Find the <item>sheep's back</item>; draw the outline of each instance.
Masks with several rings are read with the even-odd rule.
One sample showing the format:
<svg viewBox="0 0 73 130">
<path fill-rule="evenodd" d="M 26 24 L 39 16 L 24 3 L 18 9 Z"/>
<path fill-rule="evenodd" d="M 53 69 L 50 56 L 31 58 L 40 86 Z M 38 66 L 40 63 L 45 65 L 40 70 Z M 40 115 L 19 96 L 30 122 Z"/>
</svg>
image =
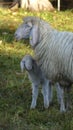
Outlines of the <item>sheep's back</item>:
<svg viewBox="0 0 73 130">
<path fill-rule="evenodd" d="M 48 30 L 44 32 L 42 29 L 41 24 L 40 29 L 40 43 L 36 46 L 35 50 L 35 54 L 36 60 L 39 62 L 37 62 L 40 66 L 42 70 L 49 79 L 53 79 L 55 80 L 59 78 L 62 78 L 63 75 L 63 79 L 65 77 L 69 79 L 73 82 L 73 33 L 67 32 L 60 32 L 56 30 L 50 28 L 50 32 L 49 30 L 49 26 L 47 29 Z"/>
</svg>

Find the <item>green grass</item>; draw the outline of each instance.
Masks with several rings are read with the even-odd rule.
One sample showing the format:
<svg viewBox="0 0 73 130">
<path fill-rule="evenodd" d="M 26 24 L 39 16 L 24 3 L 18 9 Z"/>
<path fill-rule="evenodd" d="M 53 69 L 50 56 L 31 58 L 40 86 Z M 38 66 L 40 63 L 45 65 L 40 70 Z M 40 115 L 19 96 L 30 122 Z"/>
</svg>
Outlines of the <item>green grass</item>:
<svg viewBox="0 0 73 130">
<path fill-rule="evenodd" d="M 56 97 L 56 92 L 54 91 L 53 103 L 48 110 L 45 110 L 43 106 L 43 98 L 40 92 L 39 95 L 36 109 L 34 110 L 30 110 L 31 98 L 31 85 L 28 79 L 27 74 L 25 71 L 24 75 L 17 75 L 17 72 L 20 72 L 20 62 L 23 56 L 28 53 L 29 54 L 33 55 L 33 52 L 27 41 L 23 41 L 16 42 L 13 37 L 15 31 L 18 26 L 22 21 L 22 19 L 24 16 L 31 15 L 39 16 L 47 21 L 55 28 L 61 30 L 73 31 L 73 13 L 72 11 L 58 12 L 57 11 L 50 13 L 52 12 L 49 12 L 33 13 L 22 10 L 18 10 L 18 12 L 11 12 L 10 10 L 0 9 L 0 130 L 73 130 L 73 87 L 72 90 L 71 95 L 72 109 L 68 112 L 64 113 L 60 113 L 59 108 Z"/>
</svg>

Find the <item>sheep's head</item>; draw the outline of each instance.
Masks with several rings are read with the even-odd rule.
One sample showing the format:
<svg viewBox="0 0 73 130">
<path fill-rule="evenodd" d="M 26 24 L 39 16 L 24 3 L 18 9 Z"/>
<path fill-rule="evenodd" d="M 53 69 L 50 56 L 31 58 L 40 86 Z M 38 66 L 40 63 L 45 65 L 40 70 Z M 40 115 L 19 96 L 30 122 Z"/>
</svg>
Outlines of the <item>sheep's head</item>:
<svg viewBox="0 0 73 130">
<path fill-rule="evenodd" d="M 21 71 L 23 72 L 25 68 L 28 72 L 29 71 L 32 69 L 33 63 L 33 58 L 29 55 L 25 55 L 27 56 L 24 56 L 20 63 Z"/>
<path fill-rule="evenodd" d="M 29 38 L 31 27 L 32 29 L 32 25 L 29 23 L 24 23 L 20 25 L 15 32 L 14 36 L 16 40 L 27 39 Z"/>
<path fill-rule="evenodd" d="M 39 35 L 39 30 L 38 32 L 39 28 L 39 24 L 40 18 L 32 16 L 28 16 L 23 19 L 24 21 L 24 23 L 19 26 L 14 35 L 16 40 L 27 39 L 29 38 L 30 45 L 33 47 L 34 46 L 38 43 Z"/>
</svg>

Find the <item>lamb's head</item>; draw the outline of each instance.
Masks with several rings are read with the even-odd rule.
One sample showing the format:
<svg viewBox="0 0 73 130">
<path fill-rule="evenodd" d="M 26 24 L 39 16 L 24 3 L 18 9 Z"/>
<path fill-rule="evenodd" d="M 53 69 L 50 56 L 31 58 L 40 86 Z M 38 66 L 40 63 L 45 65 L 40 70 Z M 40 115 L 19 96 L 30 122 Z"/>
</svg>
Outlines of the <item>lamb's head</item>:
<svg viewBox="0 0 73 130">
<path fill-rule="evenodd" d="M 29 71 L 32 70 L 33 62 L 33 58 L 29 55 L 25 55 L 21 61 L 20 63 L 21 71 L 23 72 L 25 68 L 28 72 Z"/>
<path fill-rule="evenodd" d="M 39 37 L 39 24 L 40 18 L 33 16 L 28 16 L 23 19 L 24 21 L 18 28 L 15 33 L 14 35 L 16 40 L 24 39 L 28 39 L 29 38 L 30 45 L 33 47 L 34 46 L 38 43 Z"/>
</svg>

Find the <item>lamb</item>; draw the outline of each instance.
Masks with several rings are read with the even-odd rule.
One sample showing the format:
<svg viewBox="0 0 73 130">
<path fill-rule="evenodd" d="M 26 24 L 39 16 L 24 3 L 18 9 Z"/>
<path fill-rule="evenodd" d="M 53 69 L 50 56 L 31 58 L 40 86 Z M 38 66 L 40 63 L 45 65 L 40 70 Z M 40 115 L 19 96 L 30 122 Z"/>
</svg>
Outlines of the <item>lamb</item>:
<svg viewBox="0 0 73 130">
<path fill-rule="evenodd" d="M 21 69 L 22 73 L 24 69 L 28 72 L 28 76 L 30 81 L 31 81 L 32 85 L 32 98 L 31 107 L 29 108 L 33 109 L 35 108 L 37 103 L 38 91 L 39 85 L 43 86 L 42 87 L 42 92 L 44 100 L 44 107 L 47 108 L 49 107 L 50 102 L 52 102 L 52 83 L 45 77 L 40 68 L 37 64 L 33 57 L 29 55 L 25 55 L 21 61 L 20 64 Z M 60 105 L 60 111 L 65 111 L 65 108 L 63 98 L 63 90 L 57 82 L 56 86 L 57 92 L 58 101 Z"/>
<path fill-rule="evenodd" d="M 39 85 L 42 85 L 42 92 L 44 99 L 44 107 L 47 108 L 49 107 L 49 102 L 51 101 L 48 101 L 52 99 L 51 98 L 52 94 L 51 96 L 52 93 L 51 93 L 49 98 L 49 90 L 52 90 L 50 89 L 49 88 L 49 80 L 46 79 L 43 73 L 42 74 L 40 67 L 39 69 L 39 65 L 38 67 L 35 61 L 30 55 L 25 55 L 27 56 L 24 56 L 20 63 L 21 69 L 23 73 L 24 68 L 28 73 L 28 75 L 30 82 L 31 80 L 32 86 L 32 99 L 31 108 L 33 108 L 33 110 L 36 106 L 37 99 L 38 95 L 38 89 Z"/>
<path fill-rule="evenodd" d="M 48 79 L 55 82 L 56 83 L 58 82 L 62 87 L 66 87 L 69 93 L 70 86 L 73 84 L 73 33 L 71 32 L 61 31 L 55 30 L 57 29 L 52 28 L 50 24 L 42 19 L 38 18 L 40 17 L 30 16 L 28 16 L 24 18 L 24 23 L 16 30 L 15 34 L 15 38 L 18 40 L 22 39 L 23 37 L 25 39 L 29 38 L 30 45 L 31 45 L 34 51 L 35 55 L 35 59 L 37 63 L 40 67 L 42 71 Z M 69 104 L 68 101 L 67 104 Z M 69 105 L 66 106 L 69 107 Z"/>
</svg>

